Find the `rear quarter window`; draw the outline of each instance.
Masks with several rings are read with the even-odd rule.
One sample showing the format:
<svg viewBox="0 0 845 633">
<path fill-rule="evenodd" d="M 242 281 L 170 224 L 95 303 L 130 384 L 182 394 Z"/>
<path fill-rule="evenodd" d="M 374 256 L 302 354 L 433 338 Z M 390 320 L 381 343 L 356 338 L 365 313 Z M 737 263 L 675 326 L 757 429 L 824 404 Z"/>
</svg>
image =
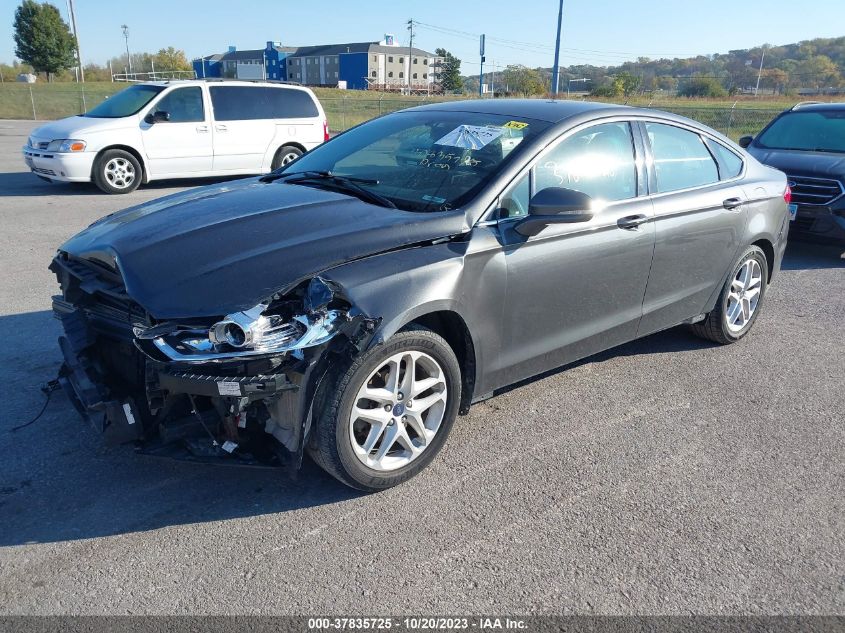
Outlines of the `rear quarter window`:
<svg viewBox="0 0 845 633">
<path fill-rule="evenodd" d="M 743 160 L 731 150 L 719 143 L 711 139 L 707 139 L 707 143 L 716 158 L 719 165 L 720 180 L 728 180 L 737 177 L 742 172 L 743 164 Z"/>
<path fill-rule="evenodd" d="M 317 117 L 319 113 L 311 96 L 306 91 L 277 87 L 255 86 L 211 86 L 210 93 L 215 120 L 222 121 L 271 119 L 292 119 Z"/>
</svg>

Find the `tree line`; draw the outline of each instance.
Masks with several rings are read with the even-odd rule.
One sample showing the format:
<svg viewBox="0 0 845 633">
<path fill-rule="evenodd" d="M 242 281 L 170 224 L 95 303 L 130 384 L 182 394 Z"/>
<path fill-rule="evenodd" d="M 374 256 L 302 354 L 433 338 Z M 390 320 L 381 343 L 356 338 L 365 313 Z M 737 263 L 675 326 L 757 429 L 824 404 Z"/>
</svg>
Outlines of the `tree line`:
<svg viewBox="0 0 845 633">
<path fill-rule="evenodd" d="M 605 66 L 586 64 L 561 67 L 559 87 L 563 93 L 570 86 L 573 90 L 603 97 L 626 97 L 663 92 L 692 97 L 720 97 L 755 91 L 760 76 L 759 91 L 769 94 L 792 95 L 801 90 L 819 92 L 842 90 L 845 86 L 845 37 L 821 38 L 781 46 L 764 45 L 750 49 L 734 50 L 727 53 L 674 59 L 651 59 L 644 57 L 615 66 Z M 508 65 L 505 69 L 483 73 L 484 83 L 495 88 L 497 93 L 535 95 L 549 93 L 551 84 L 552 68 L 530 68 L 520 65 Z M 464 77 L 464 88 L 468 93 L 478 92 L 479 76 Z"/>
<path fill-rule="evenodd" d="M 24 0 L 15 10 L 14 29 L 15 53 L 19 60 L 11 64 L 0 64 L 0 81 L 13 80 L 19 74 L 41 74 L 50 81 L 72 81 L 76 79 L 75 70 L 78 66 L 76 39 L 57 8 L 48 2 L 40 3 L 34 0 Z M 90 81 L 110 81 L 113 73 L 127 72 L 131 66 L 133 72 L 190 71 L 192 67 L 183 50 L 171 46 L 154 53 L 142 52 L 132 54 L 130 65 L 126 55 L 113 57 L 104 65 L 92 63 L 83 66 L 85 78 Z"/>
</svg>

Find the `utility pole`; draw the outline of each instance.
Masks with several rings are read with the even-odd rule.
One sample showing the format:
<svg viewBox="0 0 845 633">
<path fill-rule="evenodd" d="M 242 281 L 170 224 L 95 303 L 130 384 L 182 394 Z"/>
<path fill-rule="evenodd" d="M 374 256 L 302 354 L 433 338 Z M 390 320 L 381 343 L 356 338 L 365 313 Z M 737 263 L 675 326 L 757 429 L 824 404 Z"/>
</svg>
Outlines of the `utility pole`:
<svg viewBox="0 0 845 633">
<path fill-rule="evenodd" d="M 483 77 L 483 66 L 485 59 L 485 34 L 480 35 L 480 63 L 479 86 L 479 97 L 483 96 L 483 88 L 484 84 Z"/>
<path fill-rule="evenodd" d="M 761 78 L 762 72 L 765 55 L 765 48 L 763 48 L 762 51 L 760 64 L 759 68 L 757 81 L 755 89 L 755 98 L 758 94 Z"/>
<path fill-rule="evenodd" d="M 411 82 L 412 60 L 413 50 L 414 28 L 414 23 L 413 19 L 409 19 L 407 23 L 408 24 L 407 28 L 410 33 L 409 41 L 408 54 L 408 68 L 407 75 L 408 95 L 412 94 L 411 93 Z"/>
<path fill-rule="evenodd" d="M 125 40 L 128 65 L 128 73 L 132 75 L 132 68 L 131 57 L 128 42 L 129 28 L 125 23 L 121 27 Z"/>
<path fill-rule="evenodd" d="M 75 16 L 75 12 L 73 0 L 68 0 L 68 8 L 71 21 L 71 25 L 76 45 L 77 58 L 79 71 L 79 78 L 81 78 L 81 82 L 84 83 L 84 73 L 79 42 L 79 36 Z"/>
<path fill-rule="evenodd" d="M 563 0 L 560 0 L 555 51 L 554 62 L 554 66 L 552 76 L 552 96 L 556 95 L 559 91 L 559 58 L 562 24 Z"/>
</svg>

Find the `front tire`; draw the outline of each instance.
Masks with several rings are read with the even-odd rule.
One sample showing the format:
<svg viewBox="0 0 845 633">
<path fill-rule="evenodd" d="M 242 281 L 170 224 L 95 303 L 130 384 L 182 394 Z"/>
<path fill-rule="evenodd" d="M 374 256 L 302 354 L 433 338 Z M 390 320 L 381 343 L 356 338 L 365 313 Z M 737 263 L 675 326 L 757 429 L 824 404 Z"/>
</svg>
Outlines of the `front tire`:
<svg viewBox="0 0 845 633">
<path fill-rule="evenodd" d="M 384 344 L 369 350 L 330 378 L 329 392 L 317 417 L 313 439 L 309 451 L 313 459 L 325 470 L 346 485 L 367 492 L 379 491 L 406 481 L 420 472 L 432 461 L 445 442 L 457 415 L 461 396 L 460 368 L 454 353 L 446 341 L 431 330 L 415 327 L 396 334 Z"/>
<path fill-rule="evenodd" d="M 129 152 L 117 149 L 104 151 L 95 161 L 93 171 L 93 182 L 104 192 L 110 194 L 124 194 L 129 193 L 137 189 L 141 182 L 143 174 L 143 170 L 137 158 Z"/>
<path fill-rule="evenodd" d="M 692 331 L 698 336 L 720 344 L 734 343 L 744 337 L 750 330 L 759 314 L 766 292 L 768 280 L 768 263 L 764 253 L 758 246 L 750 246 L 738 260 L 727 280 L 714 309 L 706 315 L 704 320 L 692 325 Z"/>
<path fill-rule="evenodd" d="M 271 163 L 271 170 L 274 171 L 292 162 L 300 157 L 304 153 L 299 148 L 289 145 L 284 145 L 278 149 Z"/>
</svg>

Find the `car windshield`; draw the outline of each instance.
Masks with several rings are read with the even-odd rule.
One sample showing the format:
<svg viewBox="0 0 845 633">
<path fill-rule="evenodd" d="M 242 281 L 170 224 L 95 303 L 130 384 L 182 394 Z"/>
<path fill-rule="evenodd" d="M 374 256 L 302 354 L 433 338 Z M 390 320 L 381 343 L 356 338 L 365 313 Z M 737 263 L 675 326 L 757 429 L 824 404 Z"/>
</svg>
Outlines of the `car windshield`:
<svg viewBox="0 0 845 633">
<path fill-rule="evenodd" d="M 159 93 L 164 90 L 164 86 L 142 85 L 133 85 L 117 93 L 87 112 L 82 116 L 97 118 L 118 118 L 133 115 L 146 105 Z"/>
<path fill-rule="evenodd" d="M 810 151 L 845 152 L 845 109 L 836 111 L 819 111 L 793 112 L 783 115 L 774 121 L 756 140 L 755 144 L 766 149 L 776 149 Z"/>
<path fill-rule="evenodd" d="M 358 185 L 380 195 L 401 209 L 413 211 L 438 211 L 458 208 L 470 200 L 510 161 L 514 160 L 529 139 L 549 127 L 549 123 L 525 118 L 481 113 L 422 110 L 394 113 L 359 126 L 316 148 L 286 168 L 282 173 L 319 172 L 356 179 Z M 320 186 L 320 181 L 298 180 L 299 184 Z"/>
</svg>

